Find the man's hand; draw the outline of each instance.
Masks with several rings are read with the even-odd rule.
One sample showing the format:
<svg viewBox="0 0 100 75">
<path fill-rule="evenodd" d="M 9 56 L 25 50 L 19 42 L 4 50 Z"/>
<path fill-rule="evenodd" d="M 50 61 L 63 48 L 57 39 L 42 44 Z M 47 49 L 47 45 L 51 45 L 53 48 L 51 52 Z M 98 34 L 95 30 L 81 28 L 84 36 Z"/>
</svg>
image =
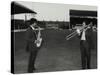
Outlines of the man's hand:
<svg viewBox="0 0 100 75">
<path fill-rule="evenodd" d="M 35 40 L 36 45 L 37 43 L 41 43 L 40 42 L 39 40 Z"/>
<path fill-rule="evenodd" d="M 80 36 L 80 30 L 78 29 L 76 31 Z"/>
</svg>

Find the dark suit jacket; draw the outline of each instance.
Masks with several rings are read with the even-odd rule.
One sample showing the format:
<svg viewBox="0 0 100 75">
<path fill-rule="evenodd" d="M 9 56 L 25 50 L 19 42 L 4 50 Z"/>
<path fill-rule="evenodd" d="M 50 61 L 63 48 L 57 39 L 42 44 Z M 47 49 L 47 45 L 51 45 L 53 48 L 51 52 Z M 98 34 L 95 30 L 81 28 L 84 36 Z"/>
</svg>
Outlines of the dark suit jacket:
<svg viewBox="0 0 100 75">
<path fill-rule="evenodd" d="M 36 34 L 34 30 L 31 29 L 33 28 L 29 27 L 26 32 L 26 43 L 27 41 L 26 48 L 27 51 L 32 51 L 36 50 L 36 44 L 34 43 L 36 39 Z"/>
<path fill-rule="evenodd" d="M 86 41 L 88 44 L 89 48 L 93 48 L 94 47 L 93 40 L 94 40 L 93 37 L 93 32 L 92 28 L 90 28 L 86 30 L 85 33 Z M 82 31 L 79 37 L 80 37 L 81 40 L 82 33 Z"/>
</svg>

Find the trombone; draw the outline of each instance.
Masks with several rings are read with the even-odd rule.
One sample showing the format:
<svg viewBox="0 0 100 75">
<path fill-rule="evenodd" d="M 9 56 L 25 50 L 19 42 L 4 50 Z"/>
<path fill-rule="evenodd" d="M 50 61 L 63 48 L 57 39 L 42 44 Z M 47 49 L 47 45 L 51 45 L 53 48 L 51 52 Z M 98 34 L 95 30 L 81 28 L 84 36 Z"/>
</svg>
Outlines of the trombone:
<svg viewBox="0 0 100 75">
<path fill-rule="evenodd" d="M 67 36 L 66 35 L 66 40 L 68 40 L 75 36 L 76 36 L 77 32 L 77 30 L 76 30 L 70 34 Z"/>
<path fill-rule="evenodd" d="M 73 32 L 67 36 L 66 35 L 66 40 L 68 40 L 75 36 L 79 33 L 80 33 L 85 29 L 86 31 L 89 27 L 90 29 L 91 22 L 90 24 L 85 26 L 80 29 L 78 28 Z M 84 26 L 84 23 L 83 24 Z"/>
</svg>

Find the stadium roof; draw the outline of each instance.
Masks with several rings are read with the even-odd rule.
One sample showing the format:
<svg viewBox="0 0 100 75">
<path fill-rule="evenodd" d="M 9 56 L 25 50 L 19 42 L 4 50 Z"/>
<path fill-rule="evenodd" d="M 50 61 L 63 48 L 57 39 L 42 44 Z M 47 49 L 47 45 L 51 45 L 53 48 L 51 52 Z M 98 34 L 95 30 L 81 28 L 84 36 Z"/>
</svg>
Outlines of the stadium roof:
<svg viewBox="0 0 100 75">
<path fill-rule="evenodd" d="M 89 17 L 97 17 L 97 11 L 93 11 L 81 10 L 70 10 L 70 16 L 77 16 L 82 17 L 80 16 Z"/>
<path fill-rule="evenodd" d="M 36 12 L 20 4 L 15 2 L 12 2 L 11 5 L 11 15 L 16 14 L 27 13 L 31 13 L 38 14 Z"/>
</svg>

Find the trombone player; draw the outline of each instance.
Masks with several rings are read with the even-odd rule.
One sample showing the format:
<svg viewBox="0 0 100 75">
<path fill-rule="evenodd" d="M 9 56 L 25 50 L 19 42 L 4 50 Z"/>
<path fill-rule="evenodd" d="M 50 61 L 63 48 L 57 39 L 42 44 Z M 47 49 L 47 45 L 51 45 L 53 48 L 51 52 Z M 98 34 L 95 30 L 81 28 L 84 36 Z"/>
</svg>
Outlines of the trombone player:
<svg viewBox="0 0 100 75">
<path fill-rule="evenodd" d="M 83 22 L 82 27 L 81 29 L 75 29 L 77 30 L 67 36 L 66 39 L 69 40 L 73 37 L 77 35 L 78 34 L 80 41 L 80 45 L 81 59 L 82 69 L 90 69 L 91 68 L 90 63 L 91 65 L 91 50 L 93 47 L 93 33 L 92 26 L 92 22 L 88 25 L 86 25 L 86 22 Z"/>
<path fill-rule="evenodd" d="M 91 68 L 90 64 L 91 66 L 91 49 L 93 45 L 93 37 L 92 39 L 93 35 L 92 26 L 92 21 L 87 27 L 86 24 L 87 23 L 83 22 L 82 27 L 83 27 L 82 31 L 77 29 L 77 32 L 79 36 L 80 40 L 80 47 L 81 55 L 81 59 L 82 69 L 90 69 Z"/>
</svg>

